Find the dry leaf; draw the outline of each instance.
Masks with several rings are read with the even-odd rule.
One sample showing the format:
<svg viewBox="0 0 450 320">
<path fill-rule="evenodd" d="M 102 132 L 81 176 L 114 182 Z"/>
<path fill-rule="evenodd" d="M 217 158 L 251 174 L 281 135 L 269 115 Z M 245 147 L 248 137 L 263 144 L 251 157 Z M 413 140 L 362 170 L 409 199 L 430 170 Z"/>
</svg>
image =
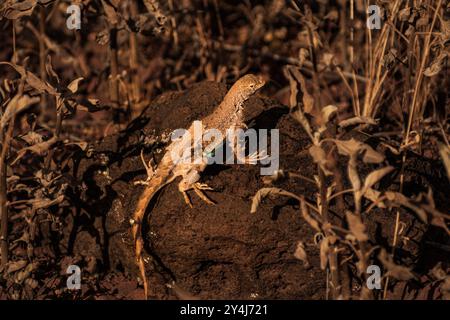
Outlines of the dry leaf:
<svg viewBox="0 0 450 320">
<path fill-rule="evenodd" d="M 325 151 L 319 146 L 315 145 L 313 145 L 309 148 L 309 152 L 312 157 L 314 162 L 317 163 L 326 175 L 332 175 L 332 172 L 327 169 L 327 159 Z"/>
<path fill-rule="evenodd" d="M 39 91 L 39 93 L 43 93 L 45 92 L 51 95 L 55 96 L 58 94 L 55 88 L 52 86 L 47 82 L 42 80 L 35 75 L 31 72 L 27 71 L 24 67 L 11 63 L 7 62 L 0 62 L 0 65 L 3 64 L 9 65 L 15 69 L 25 80 L 30 86 Z"/>
<path fill-rule="evenodd" d="M 351 126 L 363 124 L 366 124 L 375 125 L 379 123 L 375 120 L 369 117 L 360 116 L 358 117 L 354 117 L 347 119 L 344 120 L 339 123 L 339 125 L 341 128 L 345 128 L 349 126 Z"/>
<path fill-rule="evenodd" d="M 261 188 L 255 195 L 252 200 L 252 203 L 250 213 L 255 213 L 260 204 L 262 200 L 272 194 L 277 195 L 287 196 L 299 200 L 299 197 L 294 194 L 279 188 Z"/>
<path fill-rule="evenodd" d="M 357 171 L 357 166 L 356 157 L 353 155 L 352 155 L 349 160 L 348 165 L 348 175 L 353 188 L 353 190 L 358 191 L 361 189 L 361 183 L 358 172 Z"/>
<path fill-rule="evenodd" d="M 54 199 L 42 198 L 33 200 L 32 205 L 34 211 L 38 209 L 42 209 L 47 208 L 56 204 L 58 204 L 64 201 L 64 195 L 61 195 Z"/>
<path fill-rule="evenodd" d="M 19 260 L 17 261 L 16 261 L 8 263 L 6 270 L 6 273 L 9 274 L 10 274 L 19 270 L 23 269 L 28 263 L 26 260 Z"/>
<path fill-rule="evenodd" d="M 447 172 L 448 178 L 450 181 L 450 148 L 447 146 L 443 144 L 440 144 L 439 147 L 439 151 L 443 162 Z"/>
<path fill-rule="evenodd" d="M 402 194 L 397 192 L 387 191 L 385 194 L 386 198 L 390 201 L 403 206 L 410 209 L 415 212 L 420 219 L 425 223 L 429 222 L 428 221 L 426 212 L 424 209 L 417 206 L 410 201 L 407 197 Z"/>
<path fill-rule="evenodd" d="M 445 65 L 446 60 L 448 55 L 446 52 L 442 52 L 431 64 L 431 65 L 424 70 L 424 75 L 428 77 L 432 77 L 438 74 L 439 74 Z"/>
<path fill-rule="evenodd" d="M 390 166 L 388 166 L 383 168 L 376 170 L 372 172 L 366 177 L 362 191 L 363 195 L 364 194 L 366 190 L 372 188 L 372 186 L 382 179 L 383 177 L 394 169 L 394 167 Z"/>
<path fill-rule="evenodd" d="M 391 255 L 388 255 L 385 249 L 382 249 L 378 257 L 382 263 L 385 268 L 387 269 L 387 273 L 386 276 L 391 276 L 396 279 L 406 281 L 414 278 L 414 276 L 409 268 L 402 266 L 398 265 L 394 263 Z"/>
<path fill-rule="evenodd" d="M 35 153 L 39 155 L 42 155 L 49 150 L 52 145 L 58 141 L 58 137 L 52 137 L 52 138 L 48 140 L 34 145 L 29 147 L 24 148 L 19 151 L 17 156 L 15 160 L 13 161 L 11 165 L 15 164 L 18 160 L 24 156 L 27 151 L 30 151 Z"/>
<path fill-rule="evenodd" d="M 338 149 L 338 152 L 343 155 L 350 156 L 357 153 L 361 148 L 362 143 L 352 138 L 349 140 L 335 140 L 336 145 Z"/>
<path fill-rule="evenodd" d="M 11 100 L 6 107 L 5 111 L 0 120 L 0 132 L 3 132 L 7 124 L 14 114 L 16 114 L 26 109 L 31 105 L 39 102 L 41 98 L 37 97 L 31 97 L 27 95 L 15 95 Z"/>
<path fill-rule="evenodd" d="M 200 300 L 200 298 L 187 291 L 179 286 L 173 281 L 172 283 L 168 284 L 166 284 L 167 287 L 173 290 L 174 294 L 181 300 Z"/>
<path fill-rule="evenodd" d="M 65 143 L 66 147 L 68 145 L 77 145 L 82 151 L 86 151 L 87 148 L 89 144 L 87 143 L 89 142 L 69 142 Z"/>
<path fill-rule="evenodd" d="M 431 275 L 437 280 L 444 280 L 448 275 L 442 268 L 442 263 L 441 261 L 437 263 L 430 272 Z"/>
<path fill-rule="evenodd" d="M 167 19 L 167 18 L 164 14 L 159 7 L 159 3 L 157 1 L 153 0 L 143 0 L 145 6 L 150 13 L 153 14 L 156 20 L 159 25 L 163 25 L 166 23 Z"/>
<path fill-rule="evenodd" d="M 351 232 L 355 237 L 358 241 L 363 242 L 368 240 L 368 237 L 366 233 L 366 227 L 361 220 L 359 216 L 348 211 L 346 212 L 346 216 L 349 226 L 349 228 Z"/>
<path fill-rule="evenodd" d="M 321 241 L 320 246 L 320 261 L 321 269 L 324 270 L 326 269 L 328 263 L 329 245 L 329 241 L 327 237 L 326 237 Z"/>
<path fill-rule="evenodd" d="M 363 194 L 364 197 L 370 200 L 374 203 L 375 203 L 378 208 L 386 208 L 386 206 L 384 202 L 379 200 L 381 195 L 381 192 L 378 191 L 371 188 L 367 188 Z"/>
<path fill-rule="evenodd" d="M 74 80 L 69 84 L 67 88 L 73 93 L 75 94 L 78 90 L 79 82 L 83 80 L 84 78 L 82 77 L 80 77 Z"/>
<path fill-rule="evenodd" d="M 24 270 L 18 272 L 15 276 L 15 282 L 20 284 L 31 275 L 32 271 L 36 269 L 38 267 L 38 263 L 36 262 L 32 262 L 26 266 Z"/>
<path fill-rule="evenodd" d="M 328 123 L 330 119 L 337 111 L 337 107 L 334 105 L 329 105 L 323 108 L 322 109 L 322 117 L 325 123 Z"/>
<path fill-rule="evenodd" d="M 377 164 L 383 162 L 385 158 L 385 156 L 378 152 L 368 145 L 363 143 L 362 147 L 363 157 L 362 159 L 364 163 Z"/>
<path fill-rule="evenodd" d="M 423 16 L 416 21 L 416 28 L 418 29 L 422 27 L 427 27 L 429 24 L 429 18 L 428 14 L 424 14 Z"/>
<path fill-rule="evenodd" d="M 306 268 L 310 265 L 309 263 L 305 249 L 305 246 L 303 242 L 301 241 L 300 240 L 297 244 L 296 249 L 294 255 L 294 257 L 298 259 L 299 260 L 303 261 L 304 265 Z"/>
<path fill-rule="evenodd" d="M 302 95 L 298 88 L 298 83 L 295 77 L 300 72 L 294 67 L 290 66 L 286 66 L 283 70 L 285 77 L 289 80 L 290 88 L 290 103 L 291 115 L 302 125 L 306 132 L 313 142 L 314 140 L 313 132 L 309 123 L 305 116 L 298 100 L 298 99 L 302 99 Z"/>
<path fill-rule="evenodd" d="M 37 0 L 25 0 L 25 1 L 13 3 L 8 4 L 8 3 L 2 5 L 0 9 L 0 14 L 4 17 L 11 20 L 18 19 L 24 16 L 30 16 L 32 13 L 37 3 Z"/>
<path fill-rule="evenodd" d="M 101 0 L 102 5 L 104 9 L 105 13 L 109 23 L 113 25 L 116 25 L 119 21 L 118 15 L 117 14 L 116 9 L 112 3 L 108 0 Z"/>
<path fill-rule="evenodd" d="M 356 155 L 361 152 L 363 155 L 362 160 L 366 163 L 380 163 L 384 161 L 385 157 L 381 154 L 368 145 L 364 143 L 358 141 L 353 138 L 349 140 L 334 140 L 337 146 L 339 153 L 343 155 L 350 156 Z"/>
<path fill-rule="evenodd" d="M 30 131 L 25 135 L 21 137 L 28 145 L 32 145 L 37 144 L 43 142 L 43 138 L 42 135 L 39 134 L 34 131 Z"/>
<path fill-rule="evenodd" d="M 399 11 L 398 16 L 399 20 L 404 22 L 408 20 L 411 14 L 411 10 L 410 6 Z"/>
<path fill-rule="evenodd" d="M 314 229 L 319 232 L 321 232 L 320 224 L 322 224 L 310 215 L 308 208 L 304 199 L 302 197 L 300 200 L 300 206 L 302 215 L 306 222 Z"/>
<path fill-rule="evenodd" d="M 47 59 L 45 65 L 46 70 L 48 75 L 56 79 L 57 83 L 60 83 L 60 81 L 59 77 L 54 70 L 52 66 L 52 64 L 51 55 L 47 55 Z"/>
</svg>

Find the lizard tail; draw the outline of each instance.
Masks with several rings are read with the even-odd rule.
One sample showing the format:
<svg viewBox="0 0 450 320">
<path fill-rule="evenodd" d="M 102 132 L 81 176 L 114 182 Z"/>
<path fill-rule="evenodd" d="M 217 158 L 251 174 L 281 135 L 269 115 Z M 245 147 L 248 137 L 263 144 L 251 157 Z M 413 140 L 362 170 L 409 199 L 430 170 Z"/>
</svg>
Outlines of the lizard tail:
<svg viewBox="0 0 450 320">
<path fill-rule="evenodd" d="M 132 233 L 135 245 L 135 251 L 136 261 L 139 268 L 140 274 L 143 281 L 145 300 L 148 296 L 148 284 L 146 276 L 144 261 L 142 256 L 142 252 L 144 247 L 144 243 L 142 235 L 142 225 L 147 207 L 150 202 L 155 194 L 164 186 L 168 183 L 166 177 L 158 176 L 153 177 L 142 193 L 138 201 L 135 211 L 133 215 L 132 228 Z"/>
</svg>

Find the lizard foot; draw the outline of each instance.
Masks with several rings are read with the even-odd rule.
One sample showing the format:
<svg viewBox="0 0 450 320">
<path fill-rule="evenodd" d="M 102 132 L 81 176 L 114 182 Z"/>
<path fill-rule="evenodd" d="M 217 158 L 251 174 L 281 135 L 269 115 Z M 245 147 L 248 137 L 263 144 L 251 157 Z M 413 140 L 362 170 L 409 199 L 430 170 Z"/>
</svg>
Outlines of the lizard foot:
<svg viewBox="0 0 450 320">
<path fill-rule="evenodd" d="M 246 158 L 245 159 L 245 164 L 249 164 L 253 165 L 257 164 L 257 162 L 265 159 L 268 158 L 268 155 L 267 155 L 265 150 L 264 149 L 261 153 L 255 152 L 251 154 Z"/>
<path fill-rule="evenodd" d="M 204 183 L 200 183 L 198 182 L 194 184 L 194 188 L 196 188 L 200 190 L 210 190 L 210 191 L 214 190 L 213 188 Z"/>
<path fill-rule="evenodd" d="M 199 183 L 197 182 L 192 185 L 190 189 L 193 189 L 196 194 L 204 201 L 209 204 L 213 205 L 217 204 L 207 197 L 203 190 L 214 190 L 206 184 Z M 187 204 L 188 204 L 190 208 L 194 208 L 191 200 L 188 195 L 187 190 L 180 190 L 186 203 Z"/>
<path fill-rule="evenodd" d="M 187 203 L 185 204 L 188 204 L 190 208 L 193 208 L 193 205 L 186 191 L 181 191 L 182 194 L 185 202 Z"/>
<path fill-rule="evenodd" d="M 147 175 L 147 179 L 145 180 L 134 181 L 134 185 L 148 185 L 151 179 L 155 174 L 154 163 L 153 159 L 150 160 L 147 166 L 143 153 L 143 149 L 141 149 L 141 153 L 140 154 L 141 160 L 146 170 Z"/>
<path fill-rule="evenodd" d="M 208 197 L 204 192 L 203 190 L 214 190 L 206 184 L 198 183 L 198 182 L 194 184 L 193 188 L 196 194 L 203 200 L 207 203 L 213 205 L 215 205 L 215 202 L 214 202 L 210 199 Z"/>
</svg>

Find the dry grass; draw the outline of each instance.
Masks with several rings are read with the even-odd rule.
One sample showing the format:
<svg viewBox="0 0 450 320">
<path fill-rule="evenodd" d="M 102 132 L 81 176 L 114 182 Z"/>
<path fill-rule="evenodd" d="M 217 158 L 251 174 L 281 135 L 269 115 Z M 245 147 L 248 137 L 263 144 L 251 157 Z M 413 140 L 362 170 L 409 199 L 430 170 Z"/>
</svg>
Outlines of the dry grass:
<svg viewBox="0 0 450 320">
<path fill-rule="evenodd" d="M 7 292 L 11 298 L 35 297 L 37 284 L 31 275 L 37 272 L 33 249 L 47 239 L 35 231 L 40 224 L 59 225 L 58 213 L 71 205 L 66 193 L 70 178 L 67 172 L 74 155 L 89 155 L 89 142 L 123 129 L 157 95 L 168 90 L 182 90 L 201 80 L 232 81 L 249 72 L 262 74 L 273 81 L 265 93 L 290 106 L 290 112 L 310 138 L 309 154 L 317 167 L 316 175 L 307 177 L 283 167 L 254 197 L 251 211 L 255 213 L 264 198 L 276 195 L 298 200 L 301 216 L 315 232 L 322 268 L 329 277 L 327 297 L 335 299 L 387 299 L 397 284 L 409 280 L 440 285 L 440 297 L 448 298 L 450 293 L 448 266 L 444 263 L 420 273 L 401 263 L 396 254 L 405 238 L 401 212 L 413 213 L 421 223 L 439 228 L 448 237 L 449 207 L 435 202 L 433 193 L 448 193 L 448 189 L 413 194 L 405 192 L 405 182 L 411 173 L 405 169 L 411 156 L 442 161 L 450 180 L 449 140 L 448 65 L 450 30 L 450 8 L 445 0 L 412 0 L 374 1 L 382 8 L 381 31 L 366 28 L 368 0 L 336 1 L 202 1 L 190 0 L 165 2 L 156 0 L 131 1 L 81 0 L 73 2 L 82 6 L 82 31 L 72 31 L 65 28 L 66 8 L 71 2 L 58 0 L 8 0 L 0 3 L 1 119 L 0 193 L 2 272 L 1 283 L 18 283 L 22 288 Z M 367 218 L 381 212 L 396 215 L 388 247 L 375 242 L 367 232 Z M 308 180 L 316 185 L 316 199 L 311 199 L 275 187 L 279 178 Z M 367 267 L 377 263 L 383 268 L 382 291 L 367 290 Z M 307 262 L 306 254 L 300 244 L 295 256 Z M 338 222 L 331 217 L 337 211 L 342 219 Z M 391 157 L 401 160 L 391 164 Z M 19 247 L 26 253 L 16 253 Z"/>
</svg>

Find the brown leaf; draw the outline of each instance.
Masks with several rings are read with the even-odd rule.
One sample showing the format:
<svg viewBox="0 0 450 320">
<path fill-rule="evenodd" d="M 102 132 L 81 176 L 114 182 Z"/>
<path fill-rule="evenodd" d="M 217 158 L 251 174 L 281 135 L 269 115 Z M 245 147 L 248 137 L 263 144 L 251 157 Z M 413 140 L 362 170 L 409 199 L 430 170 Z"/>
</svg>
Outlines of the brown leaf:
<svg viewBox="0 0 450 320">
<path fill-rule="evenodd" d="M 290 88 L 290 103 L 291 113 L 292 117 L 298 121 L 303 127 L 313 142 L 314 140 L 313 132 L 309 123 L 305 116 L 301 107 L 301 103 L 297 100 L 302 99 L 302 94 L 300 90 L 299 92 L 298 86 L 298 82 L 296 78 L 299 72 L 295 67 L 290 66 L 286 66 L 283 70 L 285 77 L 289 80 Z"/>
<path fill-rule="evenodd" d="M 150 13 L 154 16 L 156 20 L 159 25 L 164 25 L 167 20 L 167 18 L 164 14 L 159 7 L 159 5 L 158 1 L 152 0 L 143 0 L 145 6 Z"/>
<path fill-rule="evenodd" d="M 59 82 L 59 78 L 55 71 L 54 69 L 53 71 L 52 61 L 52 57 L 51 55 L 47 55 L 47 59 L 45 63 L 45 70 L 46 70 L 48 75 L 56 79 L 56 82 L 60 83 Z"/>
<path fill-rule="evenodd" d="M 76 93 L 78 91 L 78 87 L 80 82 L 81 81 L 85 78 L 82 77 L 80 77 L 74 80 L 69 84 L 67 88 L 73 93 Z"/>
<path fill-rule="evenodd" d="M 383 162 L 385 158 L 385 156 L 378 152 L 368 145 L 367 144 L 363 144 L 362 151 L 363 149 L 363 157 L 362 159 L 364 163 L 377 164 Z"/>
<path fill-rule="evenodd" d="M 24 16 L 30 16 L 32 13 L 34 9 L 37 4 L 37 0 L 25 0 L 25 1 L 13 3 L 11 4 L 5 4 L 1 7 L 0 12 L 1 15 L 6 18 L 11 20 L 18 19 Z"/>
<path fill-rule="evenodd" d="M 296 68 L 292 68 L 291 71 L 293 75 L 296 80 L 300 85 L 300 91 L 299 91 L 302 101 L 303 105 L 303 109 L 305 113 L 313 114 L 314 106 L 314 101 L 313 97 L 309 94 L 306 87 L 306 83 L 304 78 L 300 71 Z"/>
<path fill-rule="evenodd" d="M 382 263 L 383 265 L 387 270 L 388 271 L 386 275 L 391 276 L 399 280 L 401 280 L 406 281 L 414 278 L 414 276 L 409 268 L 402 266 L 398 265 L 394 263 L 391 255 L 388 255 L 385 249 L 382 249 L 378 257 Z"/>
<path fill-rule="evenodd" d="M 439 152 L 441 156 L 443 162 L 447 172 L 448 178 L 450 181 L 450 148 L 447 146 L 443 144 L 440 144 L 439 147 Z"/>
<path fill-rule="evenodd" d="M 37 90 L 41 93 L 45 92 L 51 95 L 57 96 L 56 95 L 58 94 L 56 90 L 56 89 L 47 82 L 42 80 L 31 72 L 27 71 L 24 67 L 11 63 L 7 62 L 0 62 L 0 65 L 3 64 L 9 65 L 15 69 L 25 80 L 30 86 Z"/>
<path fill-rule="evenodd" d="M 279 195 L 291 197 L 295 199 L 299 200 L 299 197 L 294 194 L 279 188 L 261 188 L 255 195 L 252 200 L 252 203 L 250 213 L 255 213 L 260 204 L 262 200 L 270 195 Z"/>
<path fill-rule="evenodd" d="M 179 286 L 173 281 L 172 283 L 168 284 L 166 284 L 167 287 L 173 290 L 174 294 L 181 300 L 200 300 L 200 298 L 187 291 Z"/>
<path fill-rule="evenodd" d="M 404 22 L 408 20 L 411 14 L 411 10 L 410 6 L 399 11 L 398 16 L 399 20 Z"/>
<path fill-rule="evenodd" d="M 442 269 L 442 262 L 439 262 L 431 269 L 430 274 L 437 280 L 443 280 L 448 276 L 447 272 Z"/>
<path fill-rule="evenodd" d="M 300 200 L 300 206 L 302 215 L 306 222 L 314 229 L 319 232 L 321 231 L 320 225 L 321 223 L 314 218 L 314 217 L 310 215 L 308 208 L 304 199 L 302 197 Z"/>
<path fill-rule="evenodd" d="M 370 200 L 377 205 L 378 208 L 386 208 L 386 206 L 384 202 L 382 201 L 380 201 L 381 192 L 378 191 L 371 188 L 367 188 L 369 189 L 366 189 L 363 195 L 366 198 Z"/>
<path fill-rule="evenodd" d="M 9 121 L 13 116 L 15 114 L 19 113 L 27 108 L 31 105 L 39 102 L 41 98 L 37 97 L 31 97 L 27 95 L 15 95 L 8 104 L 3 115 L 0 120 L 0 132 L 2 132 Z"/>
<path fill-rule="evenodd" d="M 368 237 L 366 233 L 366 227 L 362 222 L 359 216 L 348 211 L 346 212 L 346 216 L 349 226 L 349 228 L 351 232 L 355 237 L 358 241 L 363 242 L 368 240 Z"/>
<path fill-rule="evenodd" d="M 33 262 L 29 264 L 24 269 L 18 272 L 15 276 L 15 282 L 21 284 L 25 279 L 29 278 L 32 272 L 33 271 L 38 267 L 38 263 L 37 262 Z"/>
<path fill-rule="evenodd" d="M 359 191 L 361 188 L 361 183 L 357 169 L 357 165 L 356 158 L 353 154 L 353 156 L 351 156 L 349 161 L 348 164 L 348 175 L 354 191 Z"/>
<path fill-rule="evenodd" d="M 377 121 L 369 117 L 360 116 L 358 117 L 353 117 L 348 119 L 342 120 L 343 121 L 339 122 L 339 126 L 342 128 L 347 128 L 345 127 L 363 124 L 377 125 Z"/>
<path fill-rule="evenodd" d="M 416 28 L 418 29 L 422 27 L 427 27 L 429 24 L 429 18 L 428 14 L 424 14 L 423 16 L 416 21 Z"/>
<path fill-rule="evenodd" d="M 11 165 L 15 164 L 18 160 L 24 156 L 27 151 L 30 151 L 35 153 L 39 155 L 42 155 L 49 150 L 52 145 L 58 141 L 58 137 L 52 137 L 52 138 L 48 140 L 34 145 L 29 147 L 24 148 L 19 151 L 17 156 L 15 160 L 13 161 Z"/>
<path fill-rule="evenodd" d="M 432 61 L 431 65 L 424 70 L 424 75 L 428 77 L 432 77 L 440 73 L 444 66 L 447 59 L 448 55 L 446 52 L 442 52 L 437 58 Z"/>
<path fill-rule="evenodd" d="M 331 117 L 337 112 L 338 108 L 334 105 L 328 105 L 321 109 L 322 114 L 322 118 L 324 122 L 324 124 L 328 123 Z"/>
<path fill-rule="evenodd" d="M 328 263 L 329 245 L 329 241 L 327 237 L 326 237 L 321 241 L 320 246 L 320 261 L 321 269 L 324 270 L 326 269 Z"/>
<path fill-rule="evenodd" d="M 43 198 L 41 199 L 37 199 L 32 202 L 32 206 L 34 211 L 38 209 L 42 209 L 47 208 L 56 204 L 58 204 L 64 201 L 64 195 L 61 195 L 54 199 Z"/>
<path fill-rule="evenodd" d="M 307 254 L 305 250 L 305 245 L 302 241 L 298 241 L 294 255 L 294 257 L 298 259 L 299 260 L 303 261 L 305 267 L 307 267 L 310 265 L 308 259 Z"/>
<path fill-rule="evenodd" d="M 381 163 L 386 158 L 381 154 L 368 145 L 364 143 L 358 141 L 353 138 L 349 140 L 334 140 L 338 148 L 338 153 L 349 156 L 359 154 L 359 152 L 363 152 L 363 161 L 366 163 Z"/>
<path fill-rule="evenodd" d="M 119 21 L 118 15 L 114 6 L 109 0 L 101 0 L 102 5 L 104 9 L 105 13 L 109 23 L 113 25 L 116 25 Z"/>
<path fill-rule="evenodd" d="M 22 138 L 28 145 L 32 145 L 37 144 L 43 142 L 43 136 L 34 131 L 29 131 L 28 133 L 23 136 L 21 136 L 21 140 Z"/>
<path fill-rule="evenodd" d="M 327 165 L 328 163 L 325 151 L 319 146 L 317 145 L 313 145 L 309 148 L 309 152 L 312 157 L 314 162 L 317 163 L 326 175 L 332 175 L 331 171 L 327 169 Z"/>
<path fill-rule="evenodd" d="M 6 273 L 9 274 L 15 272 L 24 268 L 28 263 L 26 260 L 20 260 L 16 261 L 8 263 L 6 270 Z"/>
<path fill-rule="evenodd" d="M 348 156 L 355 154 L 361 149 L 362 143 L 358 141 L 353 138 L 349 139 L 351 140 L 335 140 L 336 145 L 340 154 Z"/>
<path fill-rule="evenodd" d="M 87 144 L 89 143 L 84 141 L 82 142 L 71 142 L 65 143 L 66 147 L 68 145 L 75 145 L 79 147 L 82 151 L 86 151 L 89 144 Z"/>
<path fill-rule="evenodd" d="M 390 201 L 403 206 L 410 209 L 415 212 L 420 219 L 425 223 L 428 223 L 428 220 L 426 212 L 424 209 L 417 206 L 410 201 L 407 197 L 402 194 L 398 192 L 387 191 L 385 194 L 386 198 Z"/>
<path fill-rule="evenodd" d="M 367 189 L 372 188 L 372 186 L 382 179 L 383 177 L 394 169 L 394 167 L 390 166 L 389 166 L 376 170 L 372 172 L 366 177 L 363 188 L 363 195 Z"/>
</svg>

